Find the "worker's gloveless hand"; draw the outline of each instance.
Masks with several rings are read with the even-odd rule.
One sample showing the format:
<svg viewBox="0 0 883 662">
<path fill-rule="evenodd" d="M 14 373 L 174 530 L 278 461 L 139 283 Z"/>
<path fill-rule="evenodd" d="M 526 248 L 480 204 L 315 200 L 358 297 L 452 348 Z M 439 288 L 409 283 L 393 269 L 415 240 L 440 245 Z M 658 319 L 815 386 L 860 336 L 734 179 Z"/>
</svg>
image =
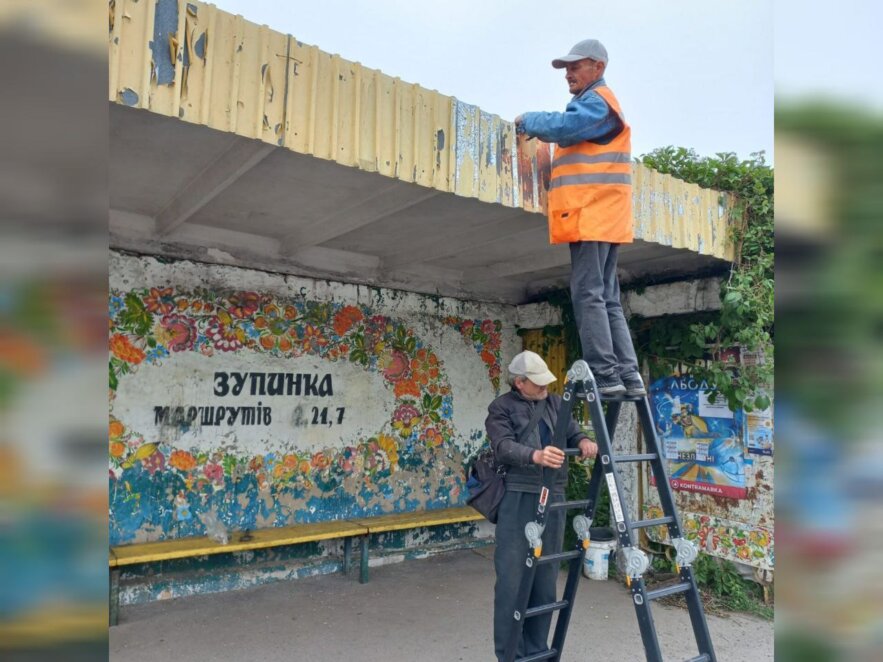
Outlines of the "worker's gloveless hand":
<svg viewBox="0 0 883 662">
<path fill-rule="evenodd" d="M 584 437 L 579 443 L 579 448 L 581 452 L 581 459 L 593 458 L 597 456 L 598 447 L 596 443 Z"/>
<path fill-rule="evenodd" d="M 559 468 L 563 465 L 565 458 L 564 452 L 560 449 L 550 445 L 540 450 L 534 451 L 533 456 L 534 463 L 546 467 L 555 469 Z"/>
</svg>

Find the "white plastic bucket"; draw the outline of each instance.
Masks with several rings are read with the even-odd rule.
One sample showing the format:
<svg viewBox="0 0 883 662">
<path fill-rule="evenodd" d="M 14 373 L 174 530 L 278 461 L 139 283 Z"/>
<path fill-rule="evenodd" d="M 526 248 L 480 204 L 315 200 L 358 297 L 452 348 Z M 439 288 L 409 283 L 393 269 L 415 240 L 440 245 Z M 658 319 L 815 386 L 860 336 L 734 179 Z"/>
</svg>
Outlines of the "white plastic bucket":
<svg viewBox="0 0 883 662">
<path fill-rule="evenodd" d="M 587 577 L 594 580 L 607 580 L 610 554 L 616 549 L 617 543 L 612 529 L 600 527 L 590 529 L 590 540 L 584 561 L 583 574 Z"/>
</svg>

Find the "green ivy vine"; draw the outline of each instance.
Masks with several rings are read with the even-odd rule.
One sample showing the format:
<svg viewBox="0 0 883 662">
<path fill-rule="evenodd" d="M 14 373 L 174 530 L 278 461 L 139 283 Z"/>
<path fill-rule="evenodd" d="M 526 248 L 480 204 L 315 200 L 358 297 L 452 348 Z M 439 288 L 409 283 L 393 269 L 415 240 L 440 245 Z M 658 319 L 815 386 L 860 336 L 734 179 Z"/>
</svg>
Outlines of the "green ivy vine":
<svg viewBox="0 0 883 662">
<path fill-rule="evenodd" d="M 736 194 L 736 203 L 731 212 L 736 220 L 731 237 L 736 249 L 736 257 L 721 288 L 721 310 L 708 314 L 671 317 L 654 321 L 648 333 L 639 334 L 639 352 L 649 360 L 653 374 L 668 374 L 680 365 L 687 365 L 694 376 L 711 384 L 734 411 L 739 408 L 749 411 L 768 407 L 773 379 L 774 279 L 774 239 L 773 168 L 766 164 L 762 152 L 752 154 L 750 159 L 741 161 L 732 153 L 719 153 L 714 157 L 700 157 L 693 149 L 669 147 L 658 148 L 640 159 L 643 164 L 660 172 L 703 187 Z M 729 350 L 737 347 L 759 358 L 737 368 Z M 640 326 L 642 320 L 633 320 L 633 325 Z"/>
</svg>

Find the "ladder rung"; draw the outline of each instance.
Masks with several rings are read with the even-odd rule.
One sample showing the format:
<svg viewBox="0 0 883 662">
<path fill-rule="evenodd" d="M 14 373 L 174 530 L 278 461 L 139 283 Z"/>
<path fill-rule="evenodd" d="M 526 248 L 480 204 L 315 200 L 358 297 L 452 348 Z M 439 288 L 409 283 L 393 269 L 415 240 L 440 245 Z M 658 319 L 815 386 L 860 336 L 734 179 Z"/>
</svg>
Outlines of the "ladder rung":
<svg viewBox="0 0 883 662">
<path fill-rule="evenodd" d="M 516 659 L 516 662 L 538 662 L 542 660 L 546 660 L 551 658 L 557 655 L 558 651 L 553 648 L 548 649 L 548 650 L 533 654 L 529 656 Z"/>
<path fill-rule="evenodd" d="M 579 557 L 581 553 L 580 549 L 571 551 L 556 553 L 542 556 L 537 559 L 537 563 L 542 564 L 552 563 L 566 560 L 570 560 Z"/>
<path fill-rule="evenodd" d="M 567 448 L 563 449 L 563 451 L 566 456 L 580 456 L 582 451 L 578 448 Z"/>
<path fill-rule="evenodd" d="M 680 583 L 654 590 L 646 591 L 646 598 L 649 600 L 654 600 L 671 595 L 686 592 L 692 589 L 692 584 L 689 582 L 682 582 Z"/>
<path fill-rule="evenodd" d="M 700 655 L 689 659 L 684 662 L 710 662 L 711 658 L 708 654 L 704 653 Z"/>
<path fill-rule="evenodd" d="M 576 500 L 574 501 L 568 501 L 549 504 L 549 509 L 561 509 L 584 508 L 592 502 L 589 500 Z"/>
<path fill-rule="evenodd" d="M 569 603 L 567 600 L 563 600 L 527 609 L 525 612 L 525 618 L 529 618 L 540 615 L 552 612 L 566 607 Z"/>
<path fill-rule="evenodd" d="M 631 524 L 632 529 L 647 528 L 660 525 L 668 524 L 674 522 L 674 518 L 670 516 L 664 516 L 666 517 L 636 521 Z"/>
<path fill-rule="evenodd" d="M 644 395 L 636 396 L 629 396 L 621 393 L 617 394 L 608 395 L 600 394 L 600 399 L 603 401 L 619 401 L 623 402 L 634 401 L 636 402 L 644 399 L 648 396 Z"/>
<path fill-rule="evenodd" d="M 656 453 L 651 453 L 647 454 L 618 455 L 612 457 L 613 462 L 636 462 L 657 460 L 658 456 Z"/>
</svg>

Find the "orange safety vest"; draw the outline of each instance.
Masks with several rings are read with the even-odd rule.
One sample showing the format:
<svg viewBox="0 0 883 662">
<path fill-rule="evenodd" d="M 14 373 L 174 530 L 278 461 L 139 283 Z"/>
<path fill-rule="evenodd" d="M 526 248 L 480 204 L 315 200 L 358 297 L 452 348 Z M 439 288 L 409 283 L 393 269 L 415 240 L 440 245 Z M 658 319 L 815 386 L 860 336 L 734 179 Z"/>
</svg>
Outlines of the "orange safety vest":
<svg viewBox="0 0 883 662">
<path fill-rule="evenodd" d="M 633 241 L 630 126 L 625 121 L 617 99 L 608 87 L 601 86 L 594 89 L 608 104 L 622 122 L 624 128 L 611 142 L 603 145 L 587 141 L 568 147 L 556 147 L 552 164 L 548 203 L 550 238 L 552 244 L 586 241 L 599 241 L 611 243 L 629 243 Z"/>
</svg>

